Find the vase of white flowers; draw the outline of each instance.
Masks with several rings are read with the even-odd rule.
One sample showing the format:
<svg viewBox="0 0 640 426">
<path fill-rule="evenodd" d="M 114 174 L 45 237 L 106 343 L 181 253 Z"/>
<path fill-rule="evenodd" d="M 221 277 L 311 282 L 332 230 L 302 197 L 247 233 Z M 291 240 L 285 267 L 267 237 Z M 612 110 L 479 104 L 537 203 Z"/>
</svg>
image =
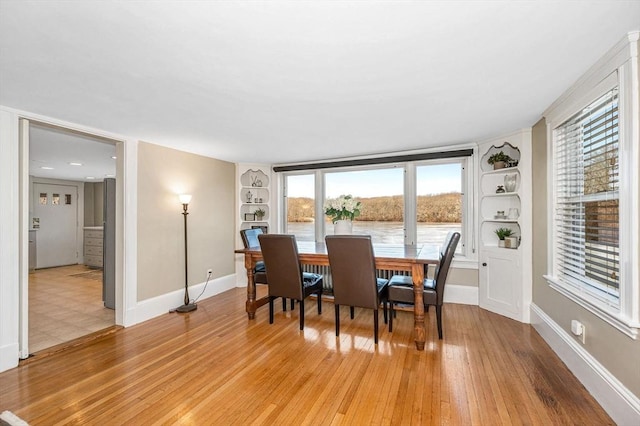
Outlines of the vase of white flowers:
<svg viewBox="0 0 640 426">
<path fill-rule="evenodd" d="M 360 214 L 360 202 L 355 200 L 351 195 L 341 195 L 340 197 L 333 199 L 327 199 L 324 205 L 325 216 L 326 215 L 330 217 L 335 226 L 334 233 L 336 235 L 352 234 L 352 220 Z"/>
</svg>

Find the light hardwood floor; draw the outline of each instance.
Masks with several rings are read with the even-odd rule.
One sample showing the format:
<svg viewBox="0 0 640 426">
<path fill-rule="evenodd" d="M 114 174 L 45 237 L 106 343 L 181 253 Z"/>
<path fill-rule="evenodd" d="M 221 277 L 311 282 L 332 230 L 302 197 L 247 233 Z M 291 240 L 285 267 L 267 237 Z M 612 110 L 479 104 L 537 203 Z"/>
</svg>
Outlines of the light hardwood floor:
<svg viewBox="0 0 640 426">
<path fill-rule="evenodd" d="M 29 353 L 37 353 L 45 349 L 60 345 L 78 338 L 112 326 L 115 322 L 115 311 L 104 307 L 102 300 L 102 271 L 89 268 L 83 265 L 73 265 L 61 267 L 51 268 L 37 270 L 29 274 Z"/>
<path fill-rule="evenodd" d="M 259 308 L 255 320 L 248 320 L 244 310 L 245 290 L 234 289 L 199 303 L 197 310 L 189 314 L 169 313 L 51 356 L 37 360 L 0 374 L 1 407 L 12 411 L 33 425 L 79 424 L 96 425 L 152 424 L 239 425 L 356 425 L 381 424 L 416 425 L 439 424 L 466 425 L 556 424 L 603 425 L 614 423 L 531 327 L 472 306 L 448 304 L 443 308 L 444 340 L 438 341 L 433 310 L 427 313 L 427 350 L 416 351 L 413 341 L 413 321 L 411 312 L 399 312 L 393 333 L 381 328 L 380 345 L 374 345 L 372 311 L 356 309 L 356 318 L 350 321 L 348 307 L 342 309 L 340 338 L 335 337 L 332 303 L 323 303 L 323 315 L 317 316 L 314 300 L 306 300 L 306 330 L 298 331 L 298 310 L 283 313 L 278 302 L 274 325 L 268 325 L 268 307 Z"/>
</svg>

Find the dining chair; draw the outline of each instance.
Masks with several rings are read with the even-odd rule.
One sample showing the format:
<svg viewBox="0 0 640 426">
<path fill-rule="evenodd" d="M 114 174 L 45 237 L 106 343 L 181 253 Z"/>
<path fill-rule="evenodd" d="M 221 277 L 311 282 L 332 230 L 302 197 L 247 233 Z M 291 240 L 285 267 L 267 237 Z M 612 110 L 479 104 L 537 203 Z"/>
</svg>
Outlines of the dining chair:
<svg viewBox="0 0 640 426">
<path fill-rule="evenodd" d="M 258 228 L 252 229 L 246 229 L 239 231 L 243 242 L 244 248 L 256 247 L 260 247 L 260 243 L 258 237 L 259 235 L 263 234 L 262 229 Z M 257 284 L 268 284 L 265 269 L 265 265 L 263 261 L 257 261 L 253 271 L 254 275 L 254 282 Z"/>
<path fill-rule="evenodd" d="M 279 297 L 287 298 L 298 301 L 300 306 L 300 330 L 304 330 L 304 312 L 305 308 L 304 299 L 311 294 L 316 294 L 318 314 L 322 314 L 322 302 L 323 282 L 322 275 L 305 272 L 303 274 L 299 259 L 295 235 L 275 234 L 262 234 L 258 236 L 266 269 L 269 292 L 269 323 L 273 324 L 274 310 L 273 300 Z"/>
<path fill-rule="evenodd" d="M 373 310 L 374 326 L 374 342 L 378 345 L 378 310 L 381 302 L 383 306 L 385 323 L 387 323 L 387 288 L 388 280 L 376 277 L 375 259 L 370 236 L 358 235 L 335 235 L 325 237 L 328 254 L 333 285 L 336 328 L 336 337 L 340 332 L 340 305 L 350 306 L 351 320 L 354 316 L 353 311 L 354 307 L 361 307 Z"/>
<path fill-rule="evenodd" d="M 251 229 L 240 230 L 241 237 L 243 242 L 244 248 L 255 247 L 260 247 L 258 236 L 264 233 L 261 228 L 255 228 Z M 256 284 L 264 284 L 268 285 L 265 265 L 263 261 L 257 261 L 253 271 L 255 285 Z M 286 298 L 283 298 L 282 302 L 283 304 L 283 311 L 287 311 Z M 294 308 L 294 300 L 290 301 L 292 311 Z"/>
<path fill-rule="evenodd" d="M 456 248 L 460 238 L 460 233 L 452 231 L 448 233 L 444 243 L 440 249 L 440 262 L 437 267 L 433 279 L 425 278 L 423 286 L 423 302 L 426 309 L 431 305 L 434 305 L 436 309 L 437 325 L 439 339 L 442 339 L 442 311 L 444 291 L 447 277 Z M 394 313 L 394 303 L 414 304 L 414 292 L 412 276 L 395 275 L 389 280 L 388 297 L 390 308 L 389 331 L 392 333 Z"/>
</svg>

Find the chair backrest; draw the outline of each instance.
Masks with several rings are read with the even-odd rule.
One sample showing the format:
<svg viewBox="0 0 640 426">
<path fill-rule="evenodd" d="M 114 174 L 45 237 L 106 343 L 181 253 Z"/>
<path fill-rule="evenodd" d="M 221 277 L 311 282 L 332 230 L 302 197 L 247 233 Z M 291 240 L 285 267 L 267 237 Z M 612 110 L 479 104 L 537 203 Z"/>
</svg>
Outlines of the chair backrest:
<svg viewBox="0 0 640 426">
<path fill-rule="evenodd" d="M 460 233 L 451 231 L 449 232 L 445 241 L 440 251 L 440 263 L 437 270 L 435 278 L 436 284 L 436 291 L 439 305 L 443 303 L 444 288 L 453 257 L 460 238 Z"/>
<path fill-rule="evenodd" d="M 297 246 L 294 235 L 274 234 L 259 234 L 258 238 L 263 258 L 265 264 L 270 296 L 284 297 L 299 300 L 303 300 L 302 281 L 302 271 L 299 260 Z"/>
<path fill-rule="evenodd" d="M 375 309 L 379 306 L 377 287 L 375 260 L 370 236 L 358 235 L 340 235 L 338 236 L 329 236 L 325 238 L 330 265 L 335 303 L 339 305 L 344 305 Z"/>
<path fill-rule="evenodd" d="M 258 237 L 259 235 L 263 234 L 262 229 L 258 228 L 249 229 L 241 230 L 240 232 L 244 247 L 244 248 L 255 247 L 259 247 L 260 245 Z"/>
</svg>

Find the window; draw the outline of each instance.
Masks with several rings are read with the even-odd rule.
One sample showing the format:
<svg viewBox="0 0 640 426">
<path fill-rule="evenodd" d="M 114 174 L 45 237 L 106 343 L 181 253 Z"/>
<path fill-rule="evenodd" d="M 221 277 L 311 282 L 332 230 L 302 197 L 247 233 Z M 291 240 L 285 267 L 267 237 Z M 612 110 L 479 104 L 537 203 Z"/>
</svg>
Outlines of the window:
<svg viewBox="0 0 640 426">
<path fill-rule="evenodd" d="M 299 241 L 315 241 L 315 235 L 314 227 L 315 221 L 315 177 L 312 173 L 302 175 L 289 175 L 285 176 L 285 189 L 284 193 L 286 198 L 286 224 L 285 231 L 290 234 L 294 234 Z"/>
<path fill-rule="evenodd" d="M 284 172 L 282 177 L 284 202 L 287 212 L 282 221 L 284 231 L 295 235 L 300 240 L 324 241 L 325 235 L 333 235 L 334 227 L 324 214 L 323 207 L 326 200 L 344 195 L 351 195 L 361 202 L 360 215 L 353 224 L 353 233 L 371 235 L 374 243 L 401 244 L 441 244 L 450 230 L 461 232 L 463 242 L 472 240 L 473 206 L 465 200 L 466 188 L 473 188 L 472 174 L 469 170 L 473 163 L 470 159 L 473 151 L 469 149 L 459 151 L 447 158 L 446 153 L 422 154 L 416 160 L 411 155 L 391 157 L 394 162 L 349 165 L 349 160 L 340 161 L 338 165 L 323 163 L 295 166 L 280 166 L 273 169 Z M 465 260 L 473 262 L 472 246 L 462 243 L 458 247 L 457 263 Z"/>
<path fill-rule="evenodd" d="M 618 90 L 616 87 L 554 129 L 556 180 L 556 201 L 554 222 L 556 227 L 557 278 L 564 284 L 572 286 L 581 291 L 588 292 L 595 297 L 618 305 L 620 272 L 619 265 L 619 137 Z"/>
<path fill-rule="evenodd" d="M 637 96 L 639 78 L 634 57 L 639 35 L 631 32 L 598 62 L 553 104 L 544 113 L 547 124 L 549 171 L 548 181 L 549 193 L 548 273 L 545 277 L 552 288 L 631 338 L 637 338 L 640 327 L 640 285 L 638 260 L 640 256 L 640 221 L 638 191 L 640 184 L 640 147 L 637 140 L 640 127 L 640 103 Z"/>
<path fill-rule="evenodd" d="M 445 239 L 448 232 L 453 231 L 462 232 L 463 213 L 464 209 L 462 185 L 463 181 L 463 166 L 460 160 L 453 163 L 441 164 L 424 164 L 416 166 L 416 212 L 417 244 L 441 244 Z M 463 252 L 463 241 L 457 246 L 457 252 Z"/>
<path fill-rule="evenodd" d="M 353 224 L 353 234 L 366 235 L 371 235 L 373 243 L 404 244 L 404 169 L 400 167 L 391 168 L 330 172 L 325 173 L 325 198 L 336 198 L 342 195 L 351 195 L 361 203 L 360 214 Z M 328 219 L 325 224 L 325 235 L 333 235 L 334 228 Z"/>
</svg>

